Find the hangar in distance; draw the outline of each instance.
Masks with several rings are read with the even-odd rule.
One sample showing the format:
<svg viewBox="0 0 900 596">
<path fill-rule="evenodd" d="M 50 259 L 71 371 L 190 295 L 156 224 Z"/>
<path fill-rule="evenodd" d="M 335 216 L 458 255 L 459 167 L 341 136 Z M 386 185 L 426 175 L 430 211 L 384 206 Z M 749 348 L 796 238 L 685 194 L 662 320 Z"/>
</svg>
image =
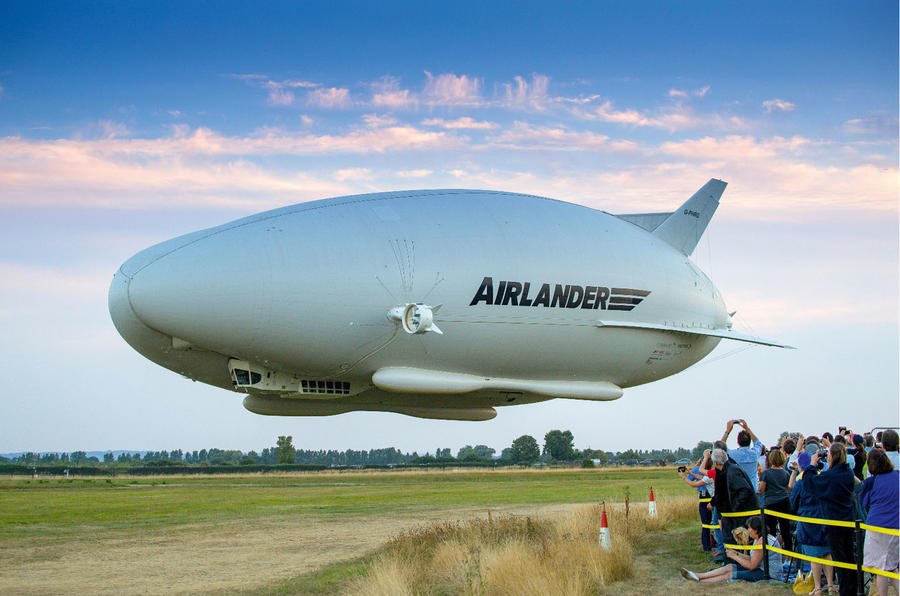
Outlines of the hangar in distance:
<svg viewBox="0 0 900 596">
<path fill-rule="evenodd" d="M 252 412 L 269 415 L 331 415 L 360 410 L 393 412 L 425 418 L 486 421 L 496 415 L 495 407 L 562 398 L 612 400 L 622 396 L 624 388 L 655 381 L 684 370 L 710 353 L 722 338 L 787 348 L 778 343 L 736 332 L 720 292 L 689 258 L 715 211 L 727 183 L 713 178 L 674 212 L 619 215 L 539 196 L 480 190 L 420 190 L 339 197 L 272 210 L 160 243 L 136 254 L 116 271 L 109 293 L 109 309 L 118 332 L 135 350 L 154 362 L 192 379 L 245 395 L 243 405 Z"/>
</svg>

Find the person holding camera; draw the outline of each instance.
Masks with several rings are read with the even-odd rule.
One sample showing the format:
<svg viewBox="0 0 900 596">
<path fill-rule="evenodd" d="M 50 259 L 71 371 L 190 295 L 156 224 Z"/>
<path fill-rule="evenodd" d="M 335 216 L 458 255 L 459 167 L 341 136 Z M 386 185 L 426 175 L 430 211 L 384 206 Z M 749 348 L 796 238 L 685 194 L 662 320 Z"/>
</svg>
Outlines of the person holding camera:
<svg viewBox="0 0 900 596">
<path fill-rule="evenodd" d="M 712 450 L 706 449 L 702 459 L 698 461 L 696 466 L 689 471 L 683 465 L 678 468 L 679 476 L 689 485 L 693 487 L 698 491 L 700 501 L 698 509 L 702 525 L 710 525 L 712 516 L 704 501 L 714 495 L 714 479 L 706 474 L 712 467 L 710 456 Z M 701 527 L 701 545 L 704 552 L 709 552 L 712 548 L 710 530 L 705 527 Z"/>
<path fill-rule="evenodd" d="M 721 440 L 726 442 L 736 423 L 743 428 L 738 434 L 737 439 L 739 448 L 728 450 L 728 456 L 744 470 L 752 485 L 753 493 L 758 490 L 758 481 L 757 464 L 763 448 L 761 443 L 743 419 L 729 421 L 726 426 L 726 430 Z"/>
<path fill-rule="evenodd" d="M 852 468 L 855 475 L 861 483 L 864 479 L 864 468 L 866 465 L 867 453 L 865 449 L 865 440 L 863 436 L 855 433 L 851 438 L 852 447 L 847 449 L 847 454 L 853 457 L 852 464 Z"/>
<path fill-rule="evenodd" d="M 812 518 L 823 518 L 820 512 L 819 500 L 811 491 L 807 490 L 807 480 L 819 472 L 814 466 L 811 471 L 799 473 L 799 464 L 792 468 L 790 484 L 793 487 L 790 492 L 790 503 L 792 512 L 801 517 Z M 809 556 L 824 559 L 831 559 L 831 551 L 828 542 L 825 526 L 807 522 L 797 522 L 797 538 L 800 553 Z M 821 576 L 824 568 L 827 584 L 827 590 L 829 594 L 836 592 L 833 579 L 834 573 L 834 568 L 817 562 L 811 562 L 811 574 L 813 578 L 815 587 L 809 594 L 822 594 Z M 808 467 L 811 460 L 810 456 L 804 452 L 799 457 L 798 461 L 804 468 Z"/>
<path fill-rule="evenodd" d="M 817 498 L 822 518 L 843 521 L 855 521 L 854 491 L 857 480 L 846 460 L 846 448 L 836 440 L 827 451 L 828 469 L 819 474 L 815 473 L 822 452 L 818 452 L 811 456 L 810 465 L 805 468 L 803 482 L 809 492 Z M 854 537 L 854 529 L 850 527 L 840 527 L 828 525 L 826 529 L 826 534 L 833 558 L 837 561 L 855 564 Z M 837 568 L 841 596 L 851 596 L 856 593 L 857 575 L 856 569 Z M 813 472 L 807 479 L 807 472 Z"/>
</svg>

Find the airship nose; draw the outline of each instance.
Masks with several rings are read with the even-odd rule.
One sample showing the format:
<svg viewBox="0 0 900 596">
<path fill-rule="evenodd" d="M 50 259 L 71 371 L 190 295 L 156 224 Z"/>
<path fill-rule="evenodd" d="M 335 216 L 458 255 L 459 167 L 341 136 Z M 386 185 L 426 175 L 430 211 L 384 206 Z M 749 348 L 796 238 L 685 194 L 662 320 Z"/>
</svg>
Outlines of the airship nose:
<svg viewBox="0 0 900 596">
<path fill-rule="evenodd" d="M 180 374 L 224 388 L 232 388 L 227 366 L 228 355 L 211 351 L 186 349 L 178 340 L 183 310 L 177 300 L 184 295 L 178 285 L 178 278 L 166 273 L 177 269 L 182 259 L 178 256 L 179 250 L 186 246 L 183 238 L 152 247 L 137 254 L 123 264 L 113 277 L 108 296 L 109 313 L 119 334 L 138 352 L 149 359 Z"/>
<path fill-rule="evenodd" d="M 260 263 L 252 263 L 254 250 L 238 232 L 225 232 L 191 237 L 182 237 L 142 251 L 124 263 L 118 274 L 122 279 L 110 292 L 110 309 L 113 318 L 134 316 L 145 325 L 177 341 L 182 340 L 203 349 L 230 353 L 236 338 L 246 346 L 253 340 L 259 322 L 258 307 L 262 294 L 264 270 Z"/>
</svg>

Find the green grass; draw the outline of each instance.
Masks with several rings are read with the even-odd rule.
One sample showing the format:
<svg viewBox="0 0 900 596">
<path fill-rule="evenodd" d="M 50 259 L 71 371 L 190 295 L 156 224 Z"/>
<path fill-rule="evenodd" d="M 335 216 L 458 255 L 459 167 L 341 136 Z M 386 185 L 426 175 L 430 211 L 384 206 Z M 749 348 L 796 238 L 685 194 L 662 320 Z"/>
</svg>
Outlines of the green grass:
<svg viewBox="0 0 900 596">
<path fill-rule="evenodd" d="M 651 485 L 659 496 L 691 493 L 672 469 L 618 469 L 614 470 L 470 471 L 427 472 L 305 473 L 300 474 L 120 479 L 37 480 L 23 479 L 0 479 L 0 540 L 38 536 L 71 537 L 96 531 L 163 529 L 189 525 L 271 517 L 367 515 L 422 508 L 430 510 L 453 507 L 610 501 L 623 501 L 628 488 L 633 502 L 646 502 Z"/>
</svg>

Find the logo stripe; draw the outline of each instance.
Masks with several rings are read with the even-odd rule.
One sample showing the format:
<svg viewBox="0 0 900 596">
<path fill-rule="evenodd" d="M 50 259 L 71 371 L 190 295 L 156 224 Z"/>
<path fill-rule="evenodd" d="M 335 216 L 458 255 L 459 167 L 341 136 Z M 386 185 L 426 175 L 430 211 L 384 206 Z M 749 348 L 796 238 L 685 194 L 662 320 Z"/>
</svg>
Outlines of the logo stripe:
<svg viewBox="0 0 900 596">
<path fill-rule="evenodd" d="M 650 291 L 641 290 L 637 289 L 625 288 L 611 288 L 611 294 L 625 295 L 645 297 L 650 294 Z"/>
</svg>

